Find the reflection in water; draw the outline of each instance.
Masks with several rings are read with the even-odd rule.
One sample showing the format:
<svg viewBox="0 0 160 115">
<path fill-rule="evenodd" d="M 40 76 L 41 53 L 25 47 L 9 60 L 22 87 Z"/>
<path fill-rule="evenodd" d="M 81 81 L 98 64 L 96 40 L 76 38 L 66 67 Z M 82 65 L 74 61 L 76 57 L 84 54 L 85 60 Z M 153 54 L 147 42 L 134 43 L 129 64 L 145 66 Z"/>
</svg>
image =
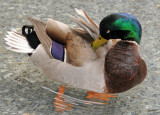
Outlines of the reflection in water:
<svg viewBox="0 0 160 115">
<path fill-rule="evenodd" d="M 62 86 L 61 85 L 58 92 L 56 92 L 46 87 L 42 86 L 42 88 L 52 92 L 56 94 L 57 94 L 55 98 L 54 97 L 55 101 L 53 103 L 56 111 L 60 112 L 60 113 L 65 111 L 69 111 L 73 109 L 74 106 L 78 106 L 80 104 L 84 104 L 91 105 L 96 104 L 101 105 L 105 105 L 108 103 L 104 103 L 95 101 L 83 100 L 72 97 L 64 94 L 64 89 L 65 91 L 66 87 Z M 91 91 L 87 91 L 88 96 L 87 94 L 86 98 L 89 99 L 91 99 L 103 101 L 109 101 L 109 98 L 114 97 L 116 97 L 116 95 L 112 94 L 108 94 L 98 93 Z"/>
<path fill-rule="evenodd" d="M 64 98 L 62 98 L 63 93 L 64 95 L 64 90 L 67 88 L 63 86 L 60 86 L 59 90 L 55 98 L 55 102 L 53 102 L 54 104 L 55 110 L 59 112 L 64 112 L 66 110 L 72 110 L 72 109 L 74 105 L 72 104 L 66 103 L 64 100 Z"/>
</svg>

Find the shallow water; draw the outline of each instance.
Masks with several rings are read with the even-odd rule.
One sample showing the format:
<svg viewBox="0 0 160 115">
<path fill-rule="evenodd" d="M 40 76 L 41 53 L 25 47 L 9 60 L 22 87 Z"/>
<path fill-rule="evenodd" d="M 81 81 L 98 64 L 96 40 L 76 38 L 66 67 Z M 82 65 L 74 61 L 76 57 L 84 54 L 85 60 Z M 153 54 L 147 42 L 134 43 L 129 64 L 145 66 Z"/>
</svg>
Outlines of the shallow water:
<svg viewBox="0 0 160 115">
<path fill-rule="evenodd" d="M 81 1 L 63 0 L 56 1 L 52 0 L 45 1 L 41 0 L 28 1 L 18 0 L 1 0 L 0 3 L 0 49 L 0 114 L 5 115 L 21 115 L 25 113 L 29 113 L 37 115 L 51 115 L 60 113 L 56 107 L 54 107 L 58 105 L 52 102 L 57 102 L 55 98 L 60 99 L 64 101 L 69 101 L 63 103 L 63 105 L 57 107 L 63 107 L 64 103 L 68 103 L 67 106 L 70 106 L 64 111 L 60 111 L 65 115 L 83 114 L 98 115 L 103 114 L 112 115 L 159 115 L 160 113 L 160 71 L 160 34 L 159 36 L 160 25 L 159 21 L 160 17 L 160 1 L 156 0 L 151 1 L 147 0 L 140 1 L 136 0 L 129 0 L 131 1 L 123 0 L 104 0 L 100 1 L 94 0 L 85 0 Z M 24 24 L 30 24 L 24 17 L 26 15 L 45 21 L 49 17 L 69 24 L 74 25 L 73 21 L 65 14 L 67 13 L 75 15 L 74 8 L 78 8 L 83 9 L 97 24 L 105 16 L 111 13 L 116 12 L 123 12 L 132 14 L 139 19 L 143 29 L 142 37 L 142 41 L 140 47 L 140 53 L 143 58 L 146 62 L 148 67 L 148 73 L 147 77 L 144 82 L 132 89 L 124 93 L 118 94 L 117 97 L 109 98 L 109 101 L 104 101 L 85 98 L 89 95 L 84 90 L 71 88 L 65 88 L 64 94 L 75 98 L 73 102 L 64 99 L 64 97 L 59 97 L 59 95 L 45 89 L 44 86 L 54 91 L 58 92 L 60 87 L 59 83 L 52 81 L 46 78 L 44 74 L 38 68 L 33 65 L 28 56 L 24 54 L 20 54 L 16 53 L 6 50 L 3 38 L 5 37 L 6 31 L 10 30 L 11 27 L 20 27 Z M 84 104 L 84 101 L 90 101 L 94 102 L 109 103 L 104 105 L 94 104 L 92 105 L 88 104 Z M 79 99 L 83 100 L 83 103 L 78 103 L 80 102 L 75 99 Z"/>
</svg>

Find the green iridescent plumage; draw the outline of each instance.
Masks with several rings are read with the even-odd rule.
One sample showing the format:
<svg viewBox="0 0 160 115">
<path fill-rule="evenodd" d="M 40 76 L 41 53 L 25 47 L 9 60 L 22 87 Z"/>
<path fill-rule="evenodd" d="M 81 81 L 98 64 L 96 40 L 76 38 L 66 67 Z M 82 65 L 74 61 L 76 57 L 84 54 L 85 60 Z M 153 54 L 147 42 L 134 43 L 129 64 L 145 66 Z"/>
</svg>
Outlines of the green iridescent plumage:
<svg viewBox="0 0 160 115">
<path fill-rule="evenodd" d="M 137 42 L 139 44 L 140 44 L 142 29 L 141 31 L 141 26 L 137 19 L 133 16 L 128 14 L 122 13 L 114 13 L 116 14 L 112 14 L 106 17 L 101 21 L 100 26 L 100 33 L 103 38 L 108 39 L 117 39 L 119 38 L 123 40 L 131 40 Z M 106 31 L 108 31 L 109 29 L 110 33 L 106 33 Z"/>
</svg>

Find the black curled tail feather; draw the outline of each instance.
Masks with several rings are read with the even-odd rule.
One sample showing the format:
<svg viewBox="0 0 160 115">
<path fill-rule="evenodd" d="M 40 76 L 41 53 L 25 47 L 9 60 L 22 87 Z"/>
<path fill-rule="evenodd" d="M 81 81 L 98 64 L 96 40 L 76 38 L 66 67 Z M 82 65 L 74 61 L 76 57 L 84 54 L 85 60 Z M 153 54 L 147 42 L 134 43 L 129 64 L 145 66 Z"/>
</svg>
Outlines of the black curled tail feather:
<svg viewBox="0 0 160 115">
<path fill-rule="evenodd" d="M 22 28 L 22 36 L 23 34 L 26 38 L 31 48 L 36 49 L 40 43 L 40 42 L 37 36 L 35 30 L 34 32 L 34 27 L 31 25 L 24 25 Z"/>
</svg>

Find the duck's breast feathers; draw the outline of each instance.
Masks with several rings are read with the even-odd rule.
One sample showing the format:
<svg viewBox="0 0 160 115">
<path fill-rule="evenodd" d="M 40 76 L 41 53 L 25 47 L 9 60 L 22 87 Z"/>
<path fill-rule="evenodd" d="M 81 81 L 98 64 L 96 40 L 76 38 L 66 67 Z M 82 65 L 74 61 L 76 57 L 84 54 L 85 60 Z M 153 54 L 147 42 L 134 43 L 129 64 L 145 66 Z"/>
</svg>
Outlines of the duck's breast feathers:
<svg viewBox="0 0 160 115">
<path fill-rule="evenodd" d="M 146 76 L 147 72 L 147 68 L 145 63 L 143 59 L 140 56 L 138 50 L 138 45 L 134 42 L 122 41 L 122 40 L 118 42 L 108 53 L 105 60 L 105 73 L 106 85 L 108 88 L 109 92 L 122 92 L 128 90 L 138 84 L 142 82 Z"/>
</svg>

